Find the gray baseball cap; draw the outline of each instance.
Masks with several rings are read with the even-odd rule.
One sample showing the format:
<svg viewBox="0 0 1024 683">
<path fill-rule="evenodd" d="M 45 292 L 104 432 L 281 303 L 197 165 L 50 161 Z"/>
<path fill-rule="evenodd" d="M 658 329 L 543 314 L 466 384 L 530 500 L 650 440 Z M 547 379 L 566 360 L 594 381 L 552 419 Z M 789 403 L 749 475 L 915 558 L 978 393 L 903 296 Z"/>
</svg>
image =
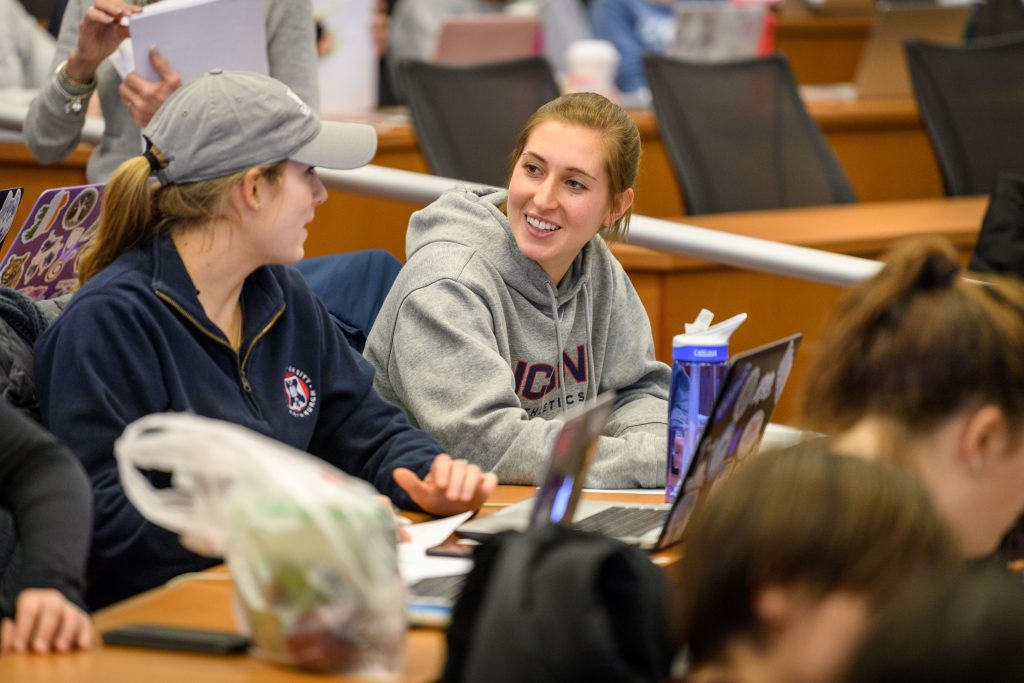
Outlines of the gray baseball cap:
<svg viewBox="0 0 1024 683">
<path fill-rule="evenodd" d="M 144 137 L 164 155 L 168 164 L 156 173 L 162 184 L 179 184 L 220 177 L 254 167 L 288 159 L 304 164 L 333 169 L 353 169 L 367 164 L 375 155 L 377 139 L 373 127 L 363 124 L 322 121 L 292 90 L 278 80 L 255 73 L 216 69 L 177 90 L 164 102 L 143 132 Z"/>
</svg>

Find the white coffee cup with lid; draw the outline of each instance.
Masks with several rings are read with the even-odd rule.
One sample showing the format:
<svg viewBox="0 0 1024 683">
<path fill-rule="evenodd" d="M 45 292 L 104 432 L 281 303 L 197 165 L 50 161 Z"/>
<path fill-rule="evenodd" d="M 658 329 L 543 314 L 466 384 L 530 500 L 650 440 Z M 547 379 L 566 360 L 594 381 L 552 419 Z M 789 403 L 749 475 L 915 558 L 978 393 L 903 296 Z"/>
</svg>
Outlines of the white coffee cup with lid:
<svg viewBox="0 0 1024 683">
<path fill-rule="evenodd" d="M 618 101 L 619 93 L 615 85 L 615 77 L 620 59 L 619 53 L 611 42 L 604 40 L 579 40 L 569 45 L 567 52 L 568 72 L 565 84 L 565 92 L 596 92 L 614 101 Z"/>
</svg>

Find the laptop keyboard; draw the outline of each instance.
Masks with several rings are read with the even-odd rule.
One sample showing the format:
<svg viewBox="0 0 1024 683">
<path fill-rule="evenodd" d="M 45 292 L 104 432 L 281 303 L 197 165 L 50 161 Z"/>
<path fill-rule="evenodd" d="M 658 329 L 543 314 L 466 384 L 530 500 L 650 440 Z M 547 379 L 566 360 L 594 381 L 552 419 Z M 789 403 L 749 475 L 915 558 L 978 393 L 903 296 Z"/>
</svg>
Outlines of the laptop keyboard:
<svg viewBox="0 0 1024 683">
<path fill-rule="evenodd" d="M 585 531 L 598 533 L 616 538 L 628 538 L 639 537 L 650 531 L 661 527 L 664 523 L 668 510 L 662 509 L 627 507 L 610 507 L 574 523 L 575 528 Z"/>
<path fill-rule="evenodd" d="M 425 578 L 418 581 L 410 586 L 411 593 L 416 596 L 448 600 L 454 602 L 459 596 L 466 579 L 466 574 L 455 575 Z"/>
</svg>

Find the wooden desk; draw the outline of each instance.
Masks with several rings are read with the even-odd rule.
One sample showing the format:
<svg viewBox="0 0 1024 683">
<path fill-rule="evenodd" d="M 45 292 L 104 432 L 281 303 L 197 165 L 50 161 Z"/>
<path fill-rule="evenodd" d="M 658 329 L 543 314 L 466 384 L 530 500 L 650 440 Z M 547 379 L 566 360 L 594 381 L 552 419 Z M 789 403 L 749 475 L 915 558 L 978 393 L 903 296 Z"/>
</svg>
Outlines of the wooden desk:
<svg viewBox="0 0 1024 683">
<path fill-rule="evenodd" d="M 782 14 L 778 17 L 775 37 L 776 49 L 787 57 L 797 82 L 803 85 L 814 84 L 825 84 L 852 81 L 863 50 L 874 23 L 873 15 L 841 17 L 823 17 L 805 13 Z"/>
<path fill-rule="evenodd" d="M 327 677 L 273 665 L 246 655 L 228 657 L 102 646 L 87 652 L 56 656 L 14 655 L 0 658 L 0 681 L 15 683 L 195 683 L 210 681 L 221 683 L 276 683 L 340 681 L 359 680 L 347 677 Z M 99 630 L 140 622 L 237 631 L 233 616 L 232 585 L 224 568 L 217 568 L 201 576 L 153 590 L 98 612 L 94 617 Z M 444 631 L 432 629 L 412 629 L 407 633 L 404 668 L 399 681 L 418 683 L 436 680 L 443 666 L 445 655 Z M 507 503 L 533 495 L 533 487 L 501 486 L 492 498 L 492 503 Z M 613 494 L 585 494 L 628 501 L 652 502 L 652 496 Z M 672 559 L 662 553 L 661 560 Z"/>
<path fill-rule="evenodd" d="M 750 316 L 733 336 L 731 345 L 734 350 L 746 349 L 795 332 L 803 332 L 804 341 L 774 420 L 783 424 L 794 424 L 806 379 L 806 368 L 819 352 L 819 344 L 827 317 L 844 290 L 791 278 L 738 269 L 627 245 L 617 245 L 612 249 L 625 268 L 642 299 L 651 320 L 658 358 L 668 362 L 671 356 L 671 338 L 704 307 L 713 311 L 719 320 L 744 311 Z M 972 249 L 987 205 L 985 196 L 863 204 L 686 217 L 679 221 L 731 233 L 875 259 L 901 238 L 934 233 L 951 239 L 966 261 Z"/>
</svg>

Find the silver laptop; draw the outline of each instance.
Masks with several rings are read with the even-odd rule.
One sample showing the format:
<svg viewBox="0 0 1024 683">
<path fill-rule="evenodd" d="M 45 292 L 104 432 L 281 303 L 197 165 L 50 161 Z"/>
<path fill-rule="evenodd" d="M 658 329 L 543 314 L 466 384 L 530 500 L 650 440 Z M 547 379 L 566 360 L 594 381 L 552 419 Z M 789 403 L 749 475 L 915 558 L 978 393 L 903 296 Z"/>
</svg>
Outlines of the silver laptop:
<svg viewBox="0 0 1024 683">
<path fill-rule="evenodd" d="M 931 42 L 956 44 L 962 42 L 966 22 L 971 11 L 970 4 L 942 6 L 938 5 L 897 4 L 879 3 L 877 7 L 875 26 L 862 54 L 854 80 L 858 98 L 899 98 L 912 97 L 913 93 L 905 56 L 904 42 L 911 37 Z"/>
<path fill-rule="evenodd" d="M 458 15 L 447 18 L 441 24 L 434 54 L 430 62 L 447 65 L 467 65 L 510 60 L 532 56 L 539 53 L 540 41 L 540 22 L 536 17 L 516 16 L 503 14 Z"/>
<path fill-rule="evenodd" d="M 756 451 L 789 375 L 802 336 L 797 334 L 737 355 L 730 362 L 716 400 L 673 505 L 630 505 L 609 501 L 579 500 L 580 491 L 596 445 L 596 438 L 586 457 L 565 458 L 556 463 L 557 443 L 548 472 L 537 498 L 509 506 L 490 516 L 472 520 L 457 529 L 461 536 L 480 539 L 505 530 L 521 530 L 543 521 L 565 524 L 571 522 L 577 528 L 609 535 L 627 543 L 657 551 L 681 542 L 689 516 L 717 479 L 726 475 L 748 455 Z"/>
</svg>

